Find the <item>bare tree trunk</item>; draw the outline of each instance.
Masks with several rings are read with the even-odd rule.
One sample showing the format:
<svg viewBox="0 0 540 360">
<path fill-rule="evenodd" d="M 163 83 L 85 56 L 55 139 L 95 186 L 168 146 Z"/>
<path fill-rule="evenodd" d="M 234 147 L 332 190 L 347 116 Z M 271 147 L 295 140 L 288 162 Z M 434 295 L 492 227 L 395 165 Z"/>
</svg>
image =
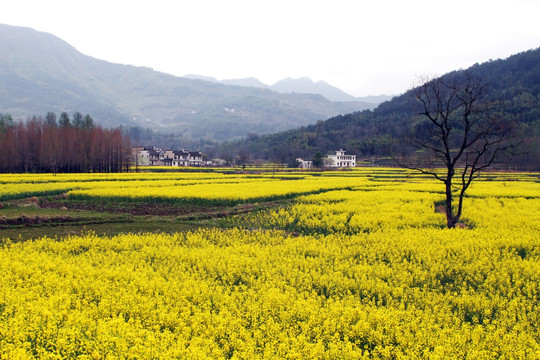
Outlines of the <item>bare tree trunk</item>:
<svg viewBox="0 0 540 360">
<path fill-rule="evenodd" d="M 447 227 L 449 228 L 453 228 L 458 220 L 454 217 L 453 210 L 453 200 L 452 187 L 451 178 L 447 178 L 445 182 L 445 193 L 446 195 L 445 210 L 447 222 Z"/>
</svg>

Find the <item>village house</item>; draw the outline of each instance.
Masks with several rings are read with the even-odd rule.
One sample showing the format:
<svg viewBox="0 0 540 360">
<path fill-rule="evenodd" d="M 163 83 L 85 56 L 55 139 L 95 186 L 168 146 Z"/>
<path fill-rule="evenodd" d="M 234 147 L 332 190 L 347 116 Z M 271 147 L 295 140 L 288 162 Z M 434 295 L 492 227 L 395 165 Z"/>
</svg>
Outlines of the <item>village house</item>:
<svg viewBox="0 0 540 360">
<path fill-rule="evenodd" d="M 148 147 L 137 146 L 132 148 L 132 153 L 134 154 L 137 165 L 143 166 L 147 165 L 152 166 L 174 166 L 178 167 L 187 166 L 192 166 L 197 167 L 206 165 L 201 152 L 190 152 L 184 149 L 176 151 L 172 150 L 164 150 L 152 146 Z"/>
<path fill-rule="evenodd" d="M 189 162 L 190 160 L 189 166 L 203 166 L 206 164 L 203 160 L 203 157 L 201 152 L 189 152 Z"/>
<path fill-rule="evenodd" d="M 308 160 L 304 160 L 301 158 L 297 158 L 296 160 L 296 164 L 297 162 L 299 168 L 312 168 L 313 166 L 313 161 Z"/>
<path fill-rule="evenodd" d="M 131 153 L 135 162 L 137 166 L 139 165 L 143 166 L 145 165 L 149 165 L 149 154 L 145 147 L 141 146 L 135 146 L 131 148 Z"/>
<path fill-rule="evenodd" d="M 356 155 L 346 155 L 344 150 L 341 149 L 337 151 L 336 150 L 335 154 L 328 155 L 323 159 L 323 163 L 325 167 L 341 168 L 354 167 L 356 166 Z M 305 160 L 301 158 L 297 158 L 296 162 L 299 168 L 313 168 L 313 161 Z"/>
<path fill-rule="evenodd" d="M 350 167 L 355 167 L 356 165 L 356 155 L 345 155 L 345 151 L 341 149 L 337 151 L 336 150 L 336 154 L 329 155 L 327 156 L 328 162 L 328 166 L 331 167 L 345 168 Z"/>
<path fill-rule="evenodd" d="M 174 151 L 172 150 L 165 150 L 163 153 L 163 159 L 171 159 L 171 161 L 174 157 Z"/>
<path fill-rule="evenodd" d="M 150 147 L 136 146 L 132 148 L 132 154 L 136 163 L 136 165 L 140 166 L 157 165 L 160 160 L 160 155 L 161 149 L 152 146 Z"/>
<path fill-rule="evenodd" d="M 188 151 L 181 149 L 183 150 L 175 151 L 173 153 L 173 157 L 172 166 L 189 166 L 189 153 Z"/>
<path fill-rule="evenodd" d="M 148 152 L 149 161 L 149 165 L 154 166 L 159 166 L 163 165 L 162 158 L 163 160 L 163 154 L 161 149 L 152 147 L 146 149 Z"/>
</svg>

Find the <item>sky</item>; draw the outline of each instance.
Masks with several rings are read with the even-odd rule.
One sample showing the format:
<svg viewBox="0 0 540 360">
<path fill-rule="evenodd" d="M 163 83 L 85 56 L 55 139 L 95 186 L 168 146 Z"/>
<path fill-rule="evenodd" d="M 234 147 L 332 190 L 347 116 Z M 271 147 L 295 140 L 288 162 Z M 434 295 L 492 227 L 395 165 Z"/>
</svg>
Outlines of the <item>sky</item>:
<svg viewBox="0 0 540 360">
<path fill-rule="evenodd" d="M 284 78 L 308 77 L 315 81 L 323 80 L 354 96 L 397 95 L 412 87 L 418 77 L 433 76 L 540 47 L 540 0 L 456 0 L 450 1 L 420 0 L 169 0 L 138 1 L 110 0 L 77 1 L 73 0 L 0 0 L 0 23 L 31 28 L 52 34 L 66 41 L 84 54 L 111 62 L 148 67 L 178 76 L 196 74 L 214 77 L 220 80 L 253 77 L 270 85 Z"/>
</svg>

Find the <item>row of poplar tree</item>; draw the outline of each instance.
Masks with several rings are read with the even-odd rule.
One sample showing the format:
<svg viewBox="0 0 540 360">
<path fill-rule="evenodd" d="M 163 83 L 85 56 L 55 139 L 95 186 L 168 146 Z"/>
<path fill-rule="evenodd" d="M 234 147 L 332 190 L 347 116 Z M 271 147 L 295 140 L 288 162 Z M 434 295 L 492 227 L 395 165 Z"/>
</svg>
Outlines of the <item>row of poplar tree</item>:
<svg viewBox="0 0 540 360">
<path fill-rule="evenodd" d="M 58 118 L 54 112 L 48 112 L 44 118 L 40 116 L 34 116 L 24 121 L 15 122 L 10 114 L 0 114 L 0 172 L 9 173 L 38 172 L 63 173 L 84 172 L 116 172 L 129 171 L 131 159 L 130 142 L 128 137 L 124 135 L 121 129 L 105 129 L 100 126 L 96 126 L 91 116 L 75 112 L 71 118 L 67 112 L 62 112 Z"/>
</svg>

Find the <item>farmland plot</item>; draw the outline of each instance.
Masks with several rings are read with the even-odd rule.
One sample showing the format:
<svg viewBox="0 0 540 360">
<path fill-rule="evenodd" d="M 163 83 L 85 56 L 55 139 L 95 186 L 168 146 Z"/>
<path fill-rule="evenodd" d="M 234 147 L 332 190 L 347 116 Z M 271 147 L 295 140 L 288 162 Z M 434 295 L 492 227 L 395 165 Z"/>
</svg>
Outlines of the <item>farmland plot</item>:
<svg viewBox="0 0 540 360">
<path fill-rule="evenodd" d="M 287 178 L 209 174 L 197 179 L 195 175 L 164 174 L 162 179 L 132 176 L 128 179 L 66 179 L 63 191 L 77 201 L 103 198 L 107 201 L 152 202 L 159 204 L 237 205 L 277 200 L 277 207 L 227 217 L 228 228 L 209 227 L 180 232 L 129 233 L 101 237 L 91 231 L 64 237 L 44 237 L 30 241 L 2 240 L 0 259 L 0 358 L 10 358 L 140 358 L 260 359 L 465 358 L 540 358 L 540 185 L 537 174 L 491 174 L 473 185 L 466 203 L 462 228 L 446 229 L 444 217 L 436 205 L 444 198 L 438 183 L 395 169 L 369 169 L 343 173 L 287 174 Z"/>
</svg>

